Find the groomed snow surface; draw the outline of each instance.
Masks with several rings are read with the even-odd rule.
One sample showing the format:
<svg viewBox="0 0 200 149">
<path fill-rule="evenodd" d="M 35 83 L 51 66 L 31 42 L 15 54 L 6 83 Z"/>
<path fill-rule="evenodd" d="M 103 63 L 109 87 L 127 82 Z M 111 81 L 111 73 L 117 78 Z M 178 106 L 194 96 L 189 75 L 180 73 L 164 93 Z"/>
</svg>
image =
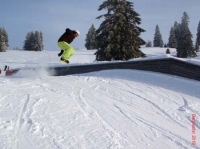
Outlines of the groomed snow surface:
<svg viewBox="0 0 200 149">
<path fill-rule="evenodd" d="M 22 72 L 10 77 L 0 76 L 0 149 L 195 149 L 200 149 L 200 82 L 193 80 L 175 76 L 152 72 L 133 70 L 108 70 L 83 74 L 57 77 L 53 76 L 48 76 L 46 72 L 37 73 L 31 72 L 25 75 Z M 10 51 L 4 53 L 0 53 L 0 64 L 1 70 L 6 64 L 13 68 L 22 67 L 28 67 L 58 65 L 65 65 L 60 63 L 57 55 L 58 51 L 29 52 L 21 51 Z M 91 63 L 95 60 L 94 50 L 90 51 L 84 50 L 77 50 L 74 56 L 70 61 L 72 65 L 87 63 Z M 142 51 L 146 52 L 149 58 L 165 55 L 166 48 L 151 49 L 145 48 Z M 192 145 L 192 141 L 196 141 L 196 145 Z M 196 139 L 191 138 L 196 135 Z"/>
</svg>

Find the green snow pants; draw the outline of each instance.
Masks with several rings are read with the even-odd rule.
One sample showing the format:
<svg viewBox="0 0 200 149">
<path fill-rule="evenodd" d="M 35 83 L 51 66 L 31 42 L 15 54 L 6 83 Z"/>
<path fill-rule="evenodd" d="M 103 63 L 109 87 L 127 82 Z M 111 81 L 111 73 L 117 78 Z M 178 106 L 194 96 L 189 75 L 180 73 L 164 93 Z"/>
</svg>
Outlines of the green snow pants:
<svg viewBox="0 0 200 149">
<path fill-rule="evenodd" d="M 72 46 L 66 42 L 62 41 L 63 42 L 58 42 L 58 46 L 62 49 L 60 50 L 64 50 L 64 52 L 61 57 L 62 58 L 66 60 L 68 60 L 73 56 L 75 51 L 74 50 Z"/>
</svg>

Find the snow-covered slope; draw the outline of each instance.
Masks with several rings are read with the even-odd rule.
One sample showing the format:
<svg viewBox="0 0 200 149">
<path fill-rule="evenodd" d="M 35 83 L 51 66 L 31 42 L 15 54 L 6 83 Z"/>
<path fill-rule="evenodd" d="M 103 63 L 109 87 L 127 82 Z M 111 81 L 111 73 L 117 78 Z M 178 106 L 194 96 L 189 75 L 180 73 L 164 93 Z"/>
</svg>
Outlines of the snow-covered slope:
<svg viewBox="0 0 200 149">
<path fill-rule="evenodd" d="M 200 148 L 199 137 L 200 139 L 200 93 L 199 95 L 200 87 L 199 81 L 192 80 L 179 77 L 144 71 L 128 70 L 110 70 L 69 76 L 56 77 L 39 74 L 35 76 L 26 76 L 0 77 L 0 149 L 93 149 L 183 149 Z M 2 67 L 6 64 L 15 67 L 46 65 L 61 65 L 57 56 L 57 52 L 49 51 L 37 52 L 10 51 L 5 53 L 0 53 L 0 66 Z M 80 63 L 91 63 L 94 59 L 93 51 L 89 51 L 79 50 L 71 60 L 71 64 Z M 192 135 L 196 135 L 196 145 L 192 145 Z M 195 125 L 191 122 L 192 116 L 196 115 L 195 120 Z"/>
</svg>

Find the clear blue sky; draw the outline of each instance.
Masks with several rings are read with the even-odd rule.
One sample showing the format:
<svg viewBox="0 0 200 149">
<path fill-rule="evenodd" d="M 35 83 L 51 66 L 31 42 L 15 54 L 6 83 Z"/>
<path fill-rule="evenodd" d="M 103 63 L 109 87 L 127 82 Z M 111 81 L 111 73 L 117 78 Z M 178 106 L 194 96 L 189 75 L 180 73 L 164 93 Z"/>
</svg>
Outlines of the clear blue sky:
<svg viewBox="0 0 200 149">
<path fill-rule="evenodd" d="M 96 17 L 102 14 L 105 14 L 106 11 L 98 11 L 99 6 L 106 0 L 38 0 L 29 1 L 24 0 L 6 0 L 0 3 L 0 27 L 5 27 L 9 37 L 9 41 L 10 49 L 17 46 L 22 49 L 23 43 L 28 32 L 38 30 L 43 32 L 44 44 L 44 48 L 47 50 L 60 50 L 57 46 L 57 41 L 60 36 L 64 32 L 66 28 L 70 28 L 81 32 L 81 35 L 73 41 L 72 45 L 75 49 L 77 48 L 82 49 L 86 47 L 84 47 L 86 35 L 88 31 L 92 24 L 94 24 L 95 28 L 98 28 L 103 19 L 97 21 Z M 173 26 L 175 21 L 180 22 L 185 10 L 190 18 L 189 28 L 193 35 L 193 41 L 196 39 L 197 27 L 200 20 L 200 0 L 128 0 L 134 3 L 134 10 L 139 13 L 143 23 L 139 26 L 147 31 L 140 36 L 146 41 L 150 40 L 153 41 L 156 25 L 158 24 L 165 44 L 168 42 L 169 33 L 171 26 Z"/>
</svg>

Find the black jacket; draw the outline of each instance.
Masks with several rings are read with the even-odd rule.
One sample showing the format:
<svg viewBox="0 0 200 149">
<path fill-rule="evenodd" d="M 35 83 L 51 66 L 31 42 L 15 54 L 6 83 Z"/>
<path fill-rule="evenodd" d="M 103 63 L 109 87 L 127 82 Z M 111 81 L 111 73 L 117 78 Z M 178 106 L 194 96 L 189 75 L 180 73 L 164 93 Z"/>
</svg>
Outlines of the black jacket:
<svg viewBox="0 0 200 149">
<path fill-rule="evenodd" d="M 59 38 L 58 42 L 62 42 L 63 41 L 68 43 L 69 44 L 74 40 L 75 36 L 74 35 L 75 31 L 71 30 L 68 28 L 67 28 L 64 34 Z"/>
</svg>

